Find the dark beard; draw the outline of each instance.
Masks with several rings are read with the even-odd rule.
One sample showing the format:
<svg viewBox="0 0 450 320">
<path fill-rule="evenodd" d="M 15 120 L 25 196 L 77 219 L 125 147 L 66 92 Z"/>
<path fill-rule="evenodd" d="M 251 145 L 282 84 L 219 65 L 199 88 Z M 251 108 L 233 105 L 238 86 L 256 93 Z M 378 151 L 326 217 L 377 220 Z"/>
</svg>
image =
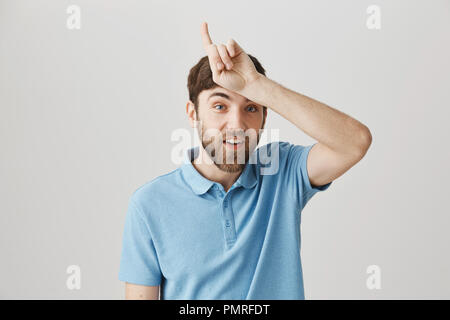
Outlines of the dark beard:
<svg viewBox="0 0 450 320">
<path fill-rule="evenodd" d="M 242 160 L 238 158 L 239 153 L 242 153 L 242 151 L 234 150 L 228 150 L 222 141 L 220 142 L 222 150 L 222 161 L 218 161 L 219 153 L 216 158 L 216 149 L 211 147 L 215 146 L 215 136 L 208 140 L 202 140 L 202 145 L 206 152 L 212 160 L 216 167 L 222 171 L 230 173 L 234 173 L 242 171 L 249 159 L 250 155 L 249 149 L 250 147 L 250 141 L 248 135 L 245 138 L 245 150 L 244 163 L 242 163 Z M 259 140 L 259 134 L 258 137 L 256 145 L 258 144 Z"/>
</svg>

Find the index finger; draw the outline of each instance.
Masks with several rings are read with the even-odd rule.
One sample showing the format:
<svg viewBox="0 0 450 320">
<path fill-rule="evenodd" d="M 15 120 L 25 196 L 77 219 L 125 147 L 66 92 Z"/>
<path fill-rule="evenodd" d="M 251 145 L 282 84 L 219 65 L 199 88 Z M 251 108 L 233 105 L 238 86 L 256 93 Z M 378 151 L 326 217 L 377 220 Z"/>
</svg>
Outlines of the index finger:
<svg viewBox="0 0 450 320">
<path fill-rule="evenodd" d="M 201 28 L 201 34 L 203 45 L 205 49 L 209 47 L 212 43 L 208 30 L 208 26 L 206 22 L 203 22 Z"/>
</svg>

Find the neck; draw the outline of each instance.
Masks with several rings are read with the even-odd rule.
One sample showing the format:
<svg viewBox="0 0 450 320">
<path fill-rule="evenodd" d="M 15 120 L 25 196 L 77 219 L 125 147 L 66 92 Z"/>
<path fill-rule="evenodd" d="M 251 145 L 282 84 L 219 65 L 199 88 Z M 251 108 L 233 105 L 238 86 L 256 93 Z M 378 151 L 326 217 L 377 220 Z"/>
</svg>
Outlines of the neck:
<svg viewBox="0 0 450 320">
<path fill-rule="evenodd" d="M 192 163 L 194 167 L 201 175 L 209 180 L 217 182 L 221 184 L 226 192 L 229 190 L 234 183 L 239 177 L 243 170 L 236 172 L 228 172 L 221 170 L 215 165 L 213 161 L 208 155 L 204 149 L 200 147 L 200 154 L 196 157 Z"/>
</svg>

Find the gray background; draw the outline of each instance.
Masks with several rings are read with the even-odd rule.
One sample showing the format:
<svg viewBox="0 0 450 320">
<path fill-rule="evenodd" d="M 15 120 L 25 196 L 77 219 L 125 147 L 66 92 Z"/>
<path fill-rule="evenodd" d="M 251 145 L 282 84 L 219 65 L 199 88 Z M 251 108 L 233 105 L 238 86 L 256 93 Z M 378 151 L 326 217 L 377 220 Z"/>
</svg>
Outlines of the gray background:
<svg viewBox="0 0 450 320">
<path fill-rule="evenodd" d="M 311 299 L 387 299 L 450 298 L 449 213 L 448 193 L 450 70 L 450 1 L 226 1 L 80 1 L 12 1 L 0 0 L 0 298 L 122 299 L 124 284 L 117 280 L 124 219 L 129 195 L 142 184 L 177 167 L 171 160 L 171 150 L 178 143 L 171 141 L 171 133 L 178 128 L 190 128 L 184 108 L 188 99 L 186 85 L 188 70 L 204 55 L 199 32 L 201 21 L 208 21 L 213 42 L 224 43 L 232 36 L 247 52 L 256 56 L 267 70 L 267 76 L 289 88 L 317 99 L 354 117 L 369 127 L 373 136 L 372 146 L 364 159 L 309 202 L 302 215 L 302 251 L 306 298 Z M 280 128 L 280 140 L 306 145 L 315 141 L 270 109 L 266 129 Z M 81 267 L 81 290 L 69 290 L 66 286 L 66 267 L 73 264 Z M 66 8 L 72 3 L 81 7 L 81 30 L 68 30 Z M 381 7 L 381 30 L 368 30 L 366 8 L 373 3 Z M 381 290 L 368 290 L 366 267 L 374 264 L 381 267 Z"/>
</svg>

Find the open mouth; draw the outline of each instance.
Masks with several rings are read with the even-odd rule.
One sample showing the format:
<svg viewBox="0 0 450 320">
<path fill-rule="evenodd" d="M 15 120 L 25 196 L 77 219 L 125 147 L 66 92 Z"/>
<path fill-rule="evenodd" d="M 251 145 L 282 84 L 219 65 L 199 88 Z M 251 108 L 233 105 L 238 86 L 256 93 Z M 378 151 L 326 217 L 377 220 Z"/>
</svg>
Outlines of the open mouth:
<svg viewBox="0 0 450 320">
<path fill-rule="evenodd" d="M 244 145 L 244 141 L 239 139 L 226 139 L 228 140 L 223 140 L 223 142 L 226 146 L 228 148 L 234 150 L 238 149 L 240 146 Z"/>
</svg>

